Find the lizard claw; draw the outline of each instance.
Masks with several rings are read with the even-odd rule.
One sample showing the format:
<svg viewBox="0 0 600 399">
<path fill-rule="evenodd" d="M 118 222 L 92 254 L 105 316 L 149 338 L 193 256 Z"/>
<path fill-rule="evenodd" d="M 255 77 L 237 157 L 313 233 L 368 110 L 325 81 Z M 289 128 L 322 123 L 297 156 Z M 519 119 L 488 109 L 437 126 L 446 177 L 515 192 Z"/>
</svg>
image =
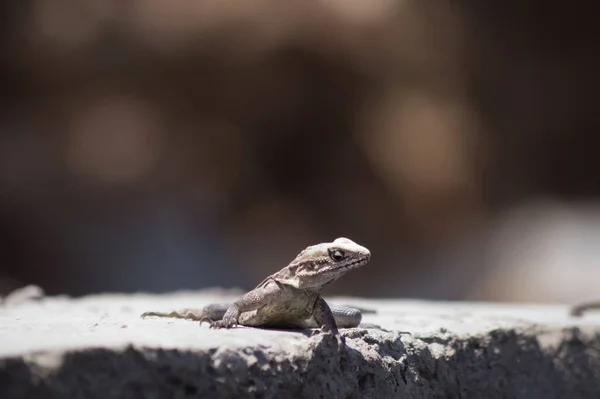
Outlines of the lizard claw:
<svg viewBox="0 0 600 399">
<path fill-rule="evenodd" d="M 221 328 L 229 329 L 237 326 L 237 323 L 235 319 L 231 318 L 223 318 L 225 319 L 214 321 L 212 321 L 209 328 L 214 329 L 223 329 Z"/>
<path fill-rule="evenodd" d="M 210 326 L 211 329 L 224 329 L 222 328 L 229 329 L 234 327 L 237 325 L 230 323 L 228 323 L 222 320 L 218 320 L 220 321 L 213 322 Z"/>
<path fill-rule="evenodd" d="M 318 333 L 337 335 L 340 335 L 338 329 L 335 327 L 328 327 L 327 325 L 323 325 L 320 329 L 321 330 L 314 330 Z"/>
<path fill-rule="evenodd" d="M 203 323 L 209 323 L 209 326 L 213 324 L 214 322 L 213 320 L 208 317 L 204 316 L 199 321 L 199 326 L 202 326 Z"/>
<path fill-rule="evenodd" d="M 310 337 L 314 337 L 321 334 L 321 330 L 319 329 L 313 329 L 310 334 Z"/>
<path fill-rule="evenodd" d="M 338 346 L 345 346 L 345 338 L 344 336 L 340 334 L 339 330 L 336 328 L 331 328 L 324 325 L 319 329 L 316 329 L 311 332 L 310 336 L 312 337 L 320 335 L 329 336 L 334 337 L 338 344 Z"/>
<path fill-rule="evenodd" d="M 335 332 L 329 329 L 326 329 L 322 328 L 320 329 L 316 329 L 311 331 L 310 337 L 314 337 L 316 336 L 323 335 L 323 338 L 328 337 L 327 339 L 329 339 L 334 338 L 339 346 L 345 346 L 345 337 L 338 332 L 340 331 L 335 331 Z"/>
</svg>

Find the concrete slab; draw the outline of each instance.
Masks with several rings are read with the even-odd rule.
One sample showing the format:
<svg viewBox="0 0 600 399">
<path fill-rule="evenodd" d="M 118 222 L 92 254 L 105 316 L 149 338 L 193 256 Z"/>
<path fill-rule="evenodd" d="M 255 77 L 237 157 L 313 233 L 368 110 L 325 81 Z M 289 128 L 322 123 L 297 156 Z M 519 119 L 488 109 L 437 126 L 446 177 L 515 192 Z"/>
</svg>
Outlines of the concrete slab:
<svg viewBox="0 0 600 399">
<path fill-rule="evenodd" d="M 134 294 L 105 294 L 80 298 L 46 297 L 6 301 L 0 308 L 0 398 L 83 397 L 87 398 L 130 397 L 250 397 L 271 398 L 304 397 L 387 398 L 600 398 L 600 311 L 578 319 L 568 317 L 567 306 L 429 302 L 398 300 L 371 300 L 355 298 L 328 298 L 330 302 L 374 309 L 377 313 L 365 315 L 362 321 L 382 328 L 342 329 L 347 345 L 341 348 L 328 336 L 307 337 L 307 333 L 246 328 L 212 330 L 193 321 L 150 318 L 143 320 L 138 316 L 146 310 L 167 310 L 232 299 L 224 290 L 181 292 L 164 295 Z"/>
</svg>

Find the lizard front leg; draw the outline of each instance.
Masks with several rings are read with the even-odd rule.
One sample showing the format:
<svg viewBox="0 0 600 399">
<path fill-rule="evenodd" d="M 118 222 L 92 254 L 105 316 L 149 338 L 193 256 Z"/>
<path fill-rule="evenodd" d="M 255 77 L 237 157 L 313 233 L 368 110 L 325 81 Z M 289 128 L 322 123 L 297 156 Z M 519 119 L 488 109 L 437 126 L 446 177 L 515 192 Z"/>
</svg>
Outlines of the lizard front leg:
<svg viewBox="0 0 600 399">
<path fill-rule="evenodd" d="M 331 309 L 325 300 L 320 296 L 316 300 L 313 310 L 313 316 L 317 325 L 321 327 L 319 332 L 330 332 L 337 336 L 339 333 L 336 321 L 333 313 Z"/>
<path fill-rule="evenodd" d="M 223 328 L 227 328 L 228 329 L 239 325 L 239 318 L 241 313 L 255 310 L 269 304 L 277 301 L 277 297 L 282 292 L 277 284 L 269 284 L 264 287 L 257 288 L 245 294 L 238 300 L 231 304 L 223 316 L 221 320 L 214 321 L 210 324 L 210 328 L 218 329 Z"/>
</svg>

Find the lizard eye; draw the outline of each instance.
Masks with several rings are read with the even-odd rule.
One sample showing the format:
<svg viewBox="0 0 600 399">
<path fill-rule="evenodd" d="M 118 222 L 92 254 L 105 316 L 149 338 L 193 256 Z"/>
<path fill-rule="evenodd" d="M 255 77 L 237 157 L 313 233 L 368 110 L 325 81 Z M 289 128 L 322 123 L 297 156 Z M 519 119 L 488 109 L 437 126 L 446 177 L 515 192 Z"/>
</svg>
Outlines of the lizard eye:
<svg viewBox="0 0 600 399">
<path fill-rule="evenodd" d="M 330 251 L 330 257 L 333 261 L 338 262 L 344 259 L 345 257 L 345 255 L 343 251 L 339 250 L 332 250 L 334 251 Z"/>
</svg>

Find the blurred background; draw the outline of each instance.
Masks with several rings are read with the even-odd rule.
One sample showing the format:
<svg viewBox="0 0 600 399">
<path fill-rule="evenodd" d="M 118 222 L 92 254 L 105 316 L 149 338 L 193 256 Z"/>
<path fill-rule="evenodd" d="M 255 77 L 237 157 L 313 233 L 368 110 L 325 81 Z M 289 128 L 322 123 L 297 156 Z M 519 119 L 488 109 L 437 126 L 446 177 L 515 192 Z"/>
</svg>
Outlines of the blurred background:
<svg viewBox="0 0 600 399">
<path fill-rule="evenodd" d="M 600 295 L 600 158 L 594 135 L 600 125 L 597 108 L 600 28 L 589 4 L 563 5 L 539 1 L 310 0 L 227 2 L 207 0 L 29 0 L 3 2 L 0 30 L 0 295 L 27 284 L 39 284 L 47 293 L 78 295 L 103 291 L 157 292 L 218 286 L 252 288 L 267 275 L 282 268 L 305 246 L 346 236 L 372 249 L 372 262 L 327 288 L 326 293 L 358 296 L 549 302 L 574 302 Z"/>
</svg>

